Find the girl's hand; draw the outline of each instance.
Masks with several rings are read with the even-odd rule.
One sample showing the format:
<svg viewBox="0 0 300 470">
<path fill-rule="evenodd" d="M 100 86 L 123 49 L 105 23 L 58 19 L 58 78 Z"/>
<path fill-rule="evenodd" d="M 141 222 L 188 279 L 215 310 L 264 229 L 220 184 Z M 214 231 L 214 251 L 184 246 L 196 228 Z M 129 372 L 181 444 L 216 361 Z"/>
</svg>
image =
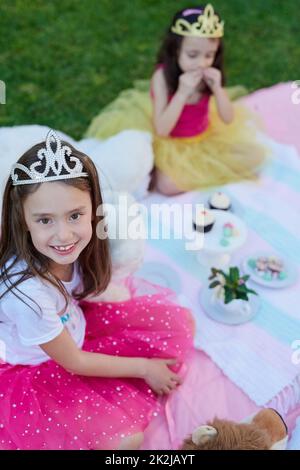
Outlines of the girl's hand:
<svg viewBox="0 0 300 470">
<path fill-rule="evenodd" d="M 222 76 L 220 70 L 217 69 L 212 67 L 210 67 L 203 70 L 203 77 L 205 81 L 211 90 L 214 92 L 219 88 L 221 88 L 222 84 Z"/>
<path fill-rule="evenodd" d="M 147 359 L 145 373 L 143 377 L 147 384 L 151 387 L 153 391 L 160 395 L 168 394 L 177 387 L 176 386 L 182 383 L 182 379 L 176 374 L 170 370 L 168 366 L 176 364 L 177 360 L 175 359 Z"/>
<path fill-rule="evenodd" d="M 196 91 L 203 77 L 203 70 L 199 68 L 200 69 L 198 69 L 194 71 L 182 73 L 179 77 L 179 82 L 178 91 L 184 95 L 186 99 Z"/>
</svg>

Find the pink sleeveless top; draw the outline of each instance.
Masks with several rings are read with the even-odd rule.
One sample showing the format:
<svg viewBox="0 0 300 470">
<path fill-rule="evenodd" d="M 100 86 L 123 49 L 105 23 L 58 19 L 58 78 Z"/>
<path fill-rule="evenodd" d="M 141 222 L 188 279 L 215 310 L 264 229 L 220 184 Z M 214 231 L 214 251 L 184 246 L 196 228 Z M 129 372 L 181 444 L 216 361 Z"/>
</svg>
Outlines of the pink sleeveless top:
<svg viewBox="0 0 300 470">
<path fill-rule="evenodd" d="M 175 126 L 169 135 L 172 137 L 192 137 L 202 133 L 206 130 L 209 124 L 208 112 L 209 110 L 209 95 L 204 95 L 197 103 L 193 104 L 186 104 L 183 109 L 181 114 Z"/>
<path fill-rule="evenodd" d="M 181 114 L 175 126 L 171 132 L 169 137 L 184 138 L 189 137 L 193 137 L 204 132 L 208 128 L 209 122 L 209 102 L 210 96 L 204 94 L 197 103 L 193 104 L 186 104 L 183 109 Z M 162 63 L 156 67 L 156 70 L 164 67 Z M 153 91 L 151 86 L 150 91 L 151 98 L 153 99 Z M 169 97 L 169 103 L 171 100 L 173 95 Z"/>
</svg>

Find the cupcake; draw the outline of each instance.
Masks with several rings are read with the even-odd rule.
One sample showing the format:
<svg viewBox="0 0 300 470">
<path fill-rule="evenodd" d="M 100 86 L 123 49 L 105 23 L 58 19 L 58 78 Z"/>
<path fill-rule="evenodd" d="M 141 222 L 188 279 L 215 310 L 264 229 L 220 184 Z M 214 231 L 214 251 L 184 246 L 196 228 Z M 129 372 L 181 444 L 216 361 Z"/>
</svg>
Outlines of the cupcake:
<svg viewBox="0 0 300 470">
<path fill-rule="evenodd" d="M 231 207 L 231 203 L 230 199 L 225 193 L 221 192 L 214 192 L 208 201 L 209 206 L 211 209 L 220 210 L 229 210 Z"/>
<path fill-rule="evenodd" d="M 215 222 L 215 218 L 211 210 L 203 210 L 198 212 L 197 212 L 194 218 L 193 224 L 194 230 L 204 233 L 209 232 L 212 228 Z"/>
</svg>

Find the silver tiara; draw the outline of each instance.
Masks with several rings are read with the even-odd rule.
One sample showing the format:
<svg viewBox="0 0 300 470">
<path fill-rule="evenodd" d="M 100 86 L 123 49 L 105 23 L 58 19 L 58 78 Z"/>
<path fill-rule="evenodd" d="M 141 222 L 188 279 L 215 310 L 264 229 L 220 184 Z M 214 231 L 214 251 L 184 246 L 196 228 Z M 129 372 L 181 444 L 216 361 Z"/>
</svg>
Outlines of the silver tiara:
<svg viewBox="0 0 300 470">
<path fill-rule="evenodd" d="M 61 141 L 54 130 L 50 130 L 47 135 L 46 142 L 46 148 L 40 149 L 37 153 L 37 157 L 41 160 L 45 159 L 45 168 L 43 172 L 36 170 L 42 165 L 42 161 L 35 162 L 28 168 L 22 164 L 17 163 L 12 166 L 11 173 L 12 182 L 14 186 L 18 185 L 33 184 L 44 182 L 83 177 L 88 177 L 88 173 L 82 172 L 83 166 L 80 160 L 76 156 L 71 156 L 72 152 L 71 148 L 65 145 L 63 147 Z M 20 170 L 27 175 L 30 179 L 23 179 L 19 180 L 19 174 L 15 172 L 16 169 Z M 71 169 L 66 161 L 65 156 L 69 156 L 70 162 L 75 162 L 75 166 Z M 53 142 L 55 145 L 55 151 L 53 151 Z M 61 173 L 64 168 L 65 173 L 61 174 Z M 48 174 L 51 170 L 51 176 Z"/>
</svg>

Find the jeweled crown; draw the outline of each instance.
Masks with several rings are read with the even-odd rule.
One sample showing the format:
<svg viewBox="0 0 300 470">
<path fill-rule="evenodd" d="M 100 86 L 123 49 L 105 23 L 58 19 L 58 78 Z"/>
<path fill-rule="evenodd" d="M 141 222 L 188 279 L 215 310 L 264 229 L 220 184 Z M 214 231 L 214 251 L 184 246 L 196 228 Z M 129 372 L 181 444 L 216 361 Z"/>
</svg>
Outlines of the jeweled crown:
<svg viewBox="0 0 300 470">
<path fill-rule="evenodd" d="M 50 130 L 47 135 L 46 140 L 46 147 L 41 149 L 37 152 L 37 156 L 40 161 L 33 163 L 29 168 L 22 164 L 17 163 L 12 166 L 11 173 L 11 178 L 14 186 L 18 185 L 33 184 L 52 181 L 75 178 L 82 177 L 88 177 L 88 173 L 82 171 L 84 167 L 78 157 L 72 156 L 72 151 L 70 147 L 66 145 L 62 145 L 61 141 L 54 130 Z M 70 161 L 76 164 L 71 168 L 66 161 L 66 156 L 68 156 Z M 20 173 L 21 171 L 29 177 L 25 179 L 19 179 Z M 40 167 L 44 167 L 43 171 L 39 170 Z M 41 163 L 44 158 L 45 163 Z"/>
<path fill-rule="evenodd" d="M 224 21 L 220 21 L 219 17 L 215 14 L 213 6 L 211 4 L 207 4 L 202 14 L 199 15 L 196 22 L 192 23 L 192 24 L 183 18 L 180 18 L 176 20 L 175 24 L 171 27 L 171 31 L 176 34 L 183 36 L 193 36 L 205 38 L 218 38 L 223 37 L 224 33 Z M 194 13 L 198 10 L 189 10 Z"/>
</svg>

